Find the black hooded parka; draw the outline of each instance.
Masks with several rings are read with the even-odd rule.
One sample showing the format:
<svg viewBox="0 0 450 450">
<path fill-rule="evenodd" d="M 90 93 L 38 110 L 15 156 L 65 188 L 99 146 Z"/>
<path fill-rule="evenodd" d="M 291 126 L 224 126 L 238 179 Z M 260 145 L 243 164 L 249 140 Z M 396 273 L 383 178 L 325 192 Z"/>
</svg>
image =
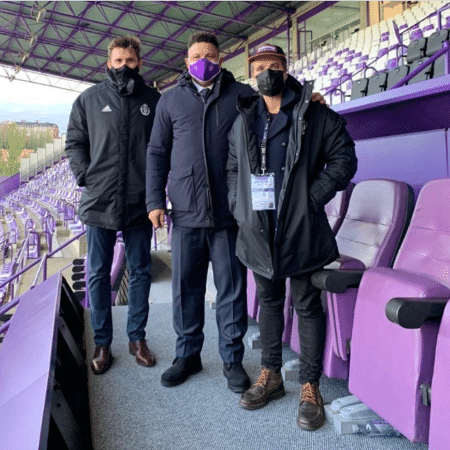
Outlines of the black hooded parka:
<svg viewBox="0 0 450 450">
<path fill-rule="evenodd" d="M 227 167 L 228 196 L 230 208 L 239 226 L 236 253 L 242 263 L 255 272 L 269 279 L 278 279 L 307 274 L 335 260 L 339 255 L 335 239 L 324 210 L 324 205 L 334 197 L 336 191 L 344 190 L 356 172 L 357 164 L 353 141 L 346 130 L 344 119 L 327 107 L 311 100 L 313 82 L 307 82 L 303 87 L 290 75 L 287 81 L 287 88 L 295 91 L 296 97 L 286 153 L 286 162 L 277 211 L 277 222 L 272 245 L 269 224 L 269 211 L 252 211 L 250 174 L 260 174 L 261 149 L 258 144 L 259 140 L 251 126 L 257 118 L 259 95 L 238 99 L 238 109 L 240 113 L 229 134 L 229 156 Z"/>
</svg>

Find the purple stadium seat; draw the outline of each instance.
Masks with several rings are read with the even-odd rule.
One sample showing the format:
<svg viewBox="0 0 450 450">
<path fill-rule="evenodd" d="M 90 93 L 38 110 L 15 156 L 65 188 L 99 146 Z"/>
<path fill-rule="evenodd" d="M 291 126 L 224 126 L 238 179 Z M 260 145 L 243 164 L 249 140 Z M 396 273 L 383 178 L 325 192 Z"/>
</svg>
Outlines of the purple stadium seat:
<svg viewBox="0 0 450 450">
<path fill-rule="evenodd" d="M 412 442 L 428 442 L 430 409 L 422 403 L 421 383 L 431 383 L 439 324 L 437 320 L 425 321 L 419 329 L 404 329 L 390 322 L 385 315 L 386 304 L 395 298 L 408 298 L 425 301 L 429 298 L 450 298 L 449 268 L 450 264 L 450 210 L 448 202 L 442 200 L 450 197 L 450 178 L 432 180 L 425 185 L 420 192 L 411 222 L 392 268 L 376 268 L 368 270 L 363 276 L 358 293 L 352 334 L 349 385 L 350 391 Z M 448 417 L 448 402 L 444 413 Z M 448 430 L 448 419 L 445 424 Z"/>
<path fill-rule="evenodd" d="M 346 214 L 350 198 L 352 192 L 354 187 L 354 183 L 350 182 L 346 189 L 342 191 L 337 192 L 334 198 L 330 202 L 325 205 L 325 211 L 331 228 L 335 234 L 336 234 Z"/>
<path fill-rule="evenodd" d="M 411 31 L 410 38 L 411 41 L 415 40 L 420 39 L 423 37 L 423 33 L 421 29 L 420 28 L 416 28 Z"/>
<path fill-rule="evenodd" d="M 110 276 L 111 276 L 111 297 L 112 305 L 114 305 L 120 285 L 121 279 L 123 272 L 123 267 L 125 256 L 125 245 L 122 239 L 117 239 L 114 250 L 114 254 Z"/>
<path fill-rule="evenodd" d="M 450 351 L 450 303 L 447 303 L 441 323 L 437 340 L 433 378 L 431 387 L 433 397 L 431 405 L 430 422 L 429 445 L 429 450 L 446 450 L 450 448 L 450 428 L 448 425 L 448 410 L 450 403 L 450 378 L 449 373 Z"/>
<path fill-rule="evenodd" d="M 256 320 L 258 312 L 258 305 L 259 305 L 256 293 L 256 286 L 253 274 L 251 270 L 247 270 L 247 306 L 248 316 Z"/>
<path fill-rule="evenodd" d="M 387 61 L 386 68 L 387 70 L 391 70 L 397 67 L 398 66 L 398 62 L 397 58 L 392 58 Z"/>
<path fill-rule="evenodd" d="M 379 58 L 387 54 L 389 50 L 388 47 L 383 48 L 379 49 L 377 57 Z"/>
<path fill-rule="evenodd" d="M 352 192 L 354 188 L 354 183 L 350 182 L 345 190 L 337 192 L 336 196 L 331 201 L 325 205 L 325 211 L 331 228 L 335 234 L 337 233 L 347 212 Z M 291 321 L 291 329 L 290 340 L 287 340 L 287 336 L 283 335 L 283 342 L 290 342 L 291 348 L 298 353 L 300 353 L 300 345 L 298 331 L 298 317 L 293 307 L 292 299 L 290 296 L 285 306 L 285 318 L 290 316 L 287 315 L 290 311 Z M 327 307 L 325 303 L 323 307 Z"/>
<path fill-rule="evenodd" d="M 411 215 L 413 195 L 412 190 L 406 183 L 392 180 L 379 179 L 362 181 L 354 187 L 346 215 L 336 235 L 336 239 L 341 257 L 324 269 L 313 274 L 312 280 L 315 285 L 325 291 L 329 326 L 327 330 L 327 339 L 332 345 L 334 355 L 325 355 L 328 363 L 324 365 L 324 373 L 329 377 L 348 378 L 349 344 L 352 338 L 353 316 L 358 291 L 357 287 L 363 273 L 368 269 L 374 267 L 387 267 L 391 265 L 403 233 Z M 334 363 L 338 364 L 339 370 L 334 367 Z M 342 360 L 336 362 L 336 357 Z"/>
</svg>

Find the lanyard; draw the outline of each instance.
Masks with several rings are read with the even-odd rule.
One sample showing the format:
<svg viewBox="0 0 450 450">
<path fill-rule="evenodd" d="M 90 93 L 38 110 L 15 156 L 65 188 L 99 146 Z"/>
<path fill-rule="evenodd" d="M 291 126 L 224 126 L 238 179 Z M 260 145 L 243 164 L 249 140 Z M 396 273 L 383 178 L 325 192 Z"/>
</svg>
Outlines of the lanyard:
<svg viewBox="0 0 450 450">
<path fill-rule="evenodd" d="M 269 127 L 271 120 L 271 116 L 268 112 L 268 117 L 264 130 L 263 137 L 261 145 L 261 170 L 263 175 L 265 174 L 266 170 L 266 158 L 267 140 Z"/>
</svg>

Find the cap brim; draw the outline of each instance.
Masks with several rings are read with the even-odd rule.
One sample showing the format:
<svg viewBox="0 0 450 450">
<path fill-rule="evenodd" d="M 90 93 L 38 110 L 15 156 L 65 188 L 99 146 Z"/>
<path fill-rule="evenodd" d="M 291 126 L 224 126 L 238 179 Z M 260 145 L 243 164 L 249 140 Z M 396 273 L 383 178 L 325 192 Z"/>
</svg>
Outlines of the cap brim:
<svg viewBox="0 0 450 450">
<path fill-rule="evenodd" d="M 258 58 L 270 56 L 274 56 L 282 59 L 286 61 L 286 56 L 278 53 L 270 52 L 265 52 L 259 54 L 253 55 L 248 58 L 248 62 L 251 62 Z"/>
</svg>

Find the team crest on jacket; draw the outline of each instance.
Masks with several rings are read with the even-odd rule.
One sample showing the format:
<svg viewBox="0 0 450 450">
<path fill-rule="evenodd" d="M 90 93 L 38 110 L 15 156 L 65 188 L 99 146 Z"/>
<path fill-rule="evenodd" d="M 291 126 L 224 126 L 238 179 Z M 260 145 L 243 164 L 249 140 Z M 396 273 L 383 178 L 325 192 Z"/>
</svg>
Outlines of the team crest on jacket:
<svg viewBox="0 0 450 450">
<path fill-rule="evenodd" d="M 144 103 L 141 107 L 140 109 L 141 113 L 145 116 L 148 116 L 150 113 L 150 109 L 148 105 Z"/>
</svg>

